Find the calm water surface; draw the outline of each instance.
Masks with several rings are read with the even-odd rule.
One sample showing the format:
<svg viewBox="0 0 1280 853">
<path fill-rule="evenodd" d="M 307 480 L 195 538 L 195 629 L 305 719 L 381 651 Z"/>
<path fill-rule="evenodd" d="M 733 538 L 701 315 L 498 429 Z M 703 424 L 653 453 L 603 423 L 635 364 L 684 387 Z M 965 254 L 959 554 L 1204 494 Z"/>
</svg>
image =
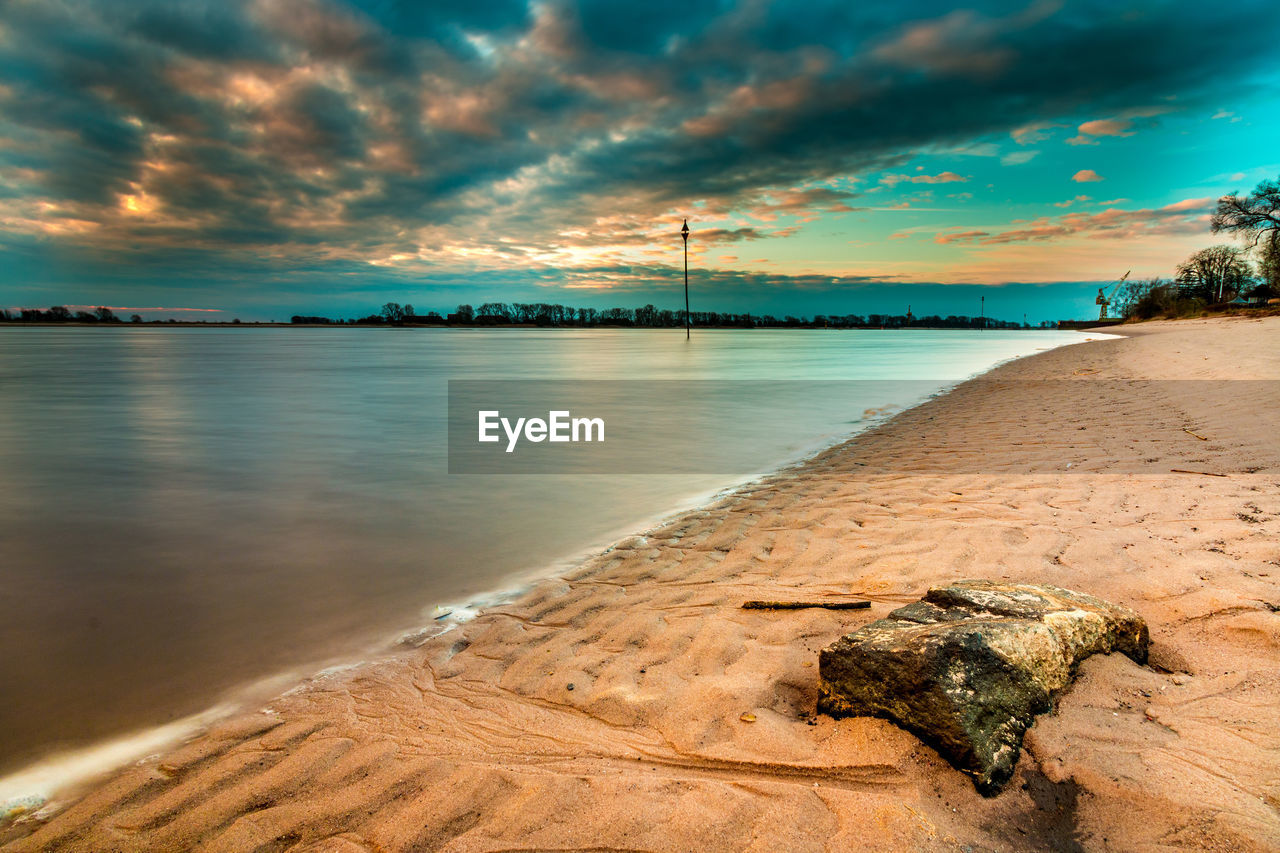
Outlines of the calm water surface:
<svg viewBox="0 0 1280 853">
<path fill-rule="evenodd" d="M 704 331 L 687 344 L 682 331 L 94 328 L 0 328 L 0 774 L 57 751 L 169 721 L 207 708 L 237 687 L 261 678 L 355 656 L 433 619 L 438 604 L 469 601 L 588 549 L 736 479 L 725 475 L 466 476 L 446 473 L 446 384 L 449 379 L 913 379 L 936 389 L 1009 358 L 1085 338 L 1068 332 Z M 871 399 L 830 399 L 799 407 L 762 401 L 742 428 L 755 430 L 748 469 L 763 469 L 853 431 L 866 407 L 916 402 L 920 384 Z"/>
</svg>

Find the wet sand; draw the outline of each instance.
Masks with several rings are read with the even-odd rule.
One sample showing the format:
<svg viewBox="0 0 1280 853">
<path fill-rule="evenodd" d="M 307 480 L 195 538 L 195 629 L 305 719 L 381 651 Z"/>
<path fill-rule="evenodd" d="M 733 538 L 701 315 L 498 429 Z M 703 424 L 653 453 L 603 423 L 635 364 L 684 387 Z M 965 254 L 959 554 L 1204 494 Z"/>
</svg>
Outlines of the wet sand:
<svg viewBox="0 0 1280 853">
<path fill-rule="evenodd" d="M 412 851 L 777 851 L 945 849 L 1280 849 L 1280 360 L 1280 318 L 1155 323 L 1118 330 L 1126 337 L 1058 349 L 1003 366 L 808 461 L 622 542 L 522 596 L 389 661 L 313 680 L 258 712 L 236 717 L 160 757 L 126 769 L 32 817 L 0 827 L 4 850 Z M 1146 617 L 1153 639 L 1152 666 L 1141 667 L 1119 655 L 1092 657 L 1056 708 L 1031 728 L 1014 780 L 1002 795 L 988 799 L 915 737 L 882 720 L 815 717 L 818 648 L 943 582 L 976 577 L 1059 584 L 1128 605 Z M 870 611 L 742 611 L 742 601 L 852 595 L 872 600 Z"/>
</svg>

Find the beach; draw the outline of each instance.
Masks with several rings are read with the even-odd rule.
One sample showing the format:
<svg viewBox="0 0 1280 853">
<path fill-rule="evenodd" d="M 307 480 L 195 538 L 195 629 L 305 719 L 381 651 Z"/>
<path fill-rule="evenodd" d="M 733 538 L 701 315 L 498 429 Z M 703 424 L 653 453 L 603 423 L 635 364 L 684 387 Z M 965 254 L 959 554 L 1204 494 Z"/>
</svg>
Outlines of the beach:
<svg viewBox="0 0 1280 853">
<path fill-rule="evenodd" d="M 4 850 L 451 851 L 582 850 L 649 851 L 1280 849 L 1280 350 L 1280 318 L 1165 321 L 1107 330 L 1121 335 L 1014 360 L 807 460 L 623 540 L 508 603 L 373 665 L 326 673 L 251 713 L 242 714 L 0 829 Z M 881 719 L 816 717 L 817 652 L 840 636 L 919 597 L 931 586 L 966 577 L 1060 585 L 1131 607 L 1147 620 L 1153 640 L 1149 667 L 1117 655 L 1090 657 L 1056 707 L 1029 730 L 1013 783 L 989 799 L 917 738 Z M 744 600 L 828 597 L 868 598 L 870 611 L 743 611 Z"/>
</svg>

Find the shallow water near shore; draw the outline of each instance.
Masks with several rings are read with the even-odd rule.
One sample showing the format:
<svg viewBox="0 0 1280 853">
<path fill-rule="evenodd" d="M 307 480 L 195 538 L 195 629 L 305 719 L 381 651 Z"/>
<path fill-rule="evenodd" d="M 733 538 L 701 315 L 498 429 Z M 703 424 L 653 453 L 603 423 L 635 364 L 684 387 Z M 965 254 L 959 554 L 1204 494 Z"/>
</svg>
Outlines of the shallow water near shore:
<svg viewBox="0 0 1280 853">
<path fill-rule="evenodd" d="M 688 343 L 680 330 L 103 329 L 21 328 L 0 332 L 0 684 L 0 775 L 56 752 L 174 721 L 210 708 L 237 686 L 359 655 L 403 632 L 434 623 L 442 605 L 465 605 L 723 487 L 844 437 L 868 424 L 868 409 L 891 411 L 1007 359 L 1087 338 L 1071 332 L 701 331 Z M 738 473 L 450 475 L 446 447 L 447 382 L 460 379 L 904 380 L 876 391 L 799 406 L 761 399 L 746 420 L 727 418 L 716 427 L 743 439 Z"/>
</svg>

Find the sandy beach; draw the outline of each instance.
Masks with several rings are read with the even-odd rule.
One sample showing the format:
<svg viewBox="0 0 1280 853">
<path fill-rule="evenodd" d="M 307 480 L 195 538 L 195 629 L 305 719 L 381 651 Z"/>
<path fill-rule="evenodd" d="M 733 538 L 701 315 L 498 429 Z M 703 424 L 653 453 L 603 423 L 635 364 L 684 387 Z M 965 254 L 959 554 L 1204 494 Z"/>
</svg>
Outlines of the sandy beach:
<svg viewBox="0 0 1280 853">
<path fill-rule="evenodd" d="M 690 851 L 1280 849 L 1280 348 L 1280 317 L 1151 323 L 1112 330 L 1123 337 L 1061 348 L 1006 364 L 826 452 L 632 538 L 457 628 L 379 664 L 328 675 L 27 817 L 0 827 L 3 850 L 407 851 Z M 1058 584 L 1132 607 L 1147 619 L 1153 643 L 1148 668 L 1117 655 L 1089 658 L 1055 710 L 1036 720 L 1008 790 L 990 799 L 912 735 L 880 719 L 815 717 L 818 649 L 923 594 L 929 586 L 965 577 Z M 863 611 L 748 611 L 743 600 L 860 596 L 874 603 Z"/>
</svg>

